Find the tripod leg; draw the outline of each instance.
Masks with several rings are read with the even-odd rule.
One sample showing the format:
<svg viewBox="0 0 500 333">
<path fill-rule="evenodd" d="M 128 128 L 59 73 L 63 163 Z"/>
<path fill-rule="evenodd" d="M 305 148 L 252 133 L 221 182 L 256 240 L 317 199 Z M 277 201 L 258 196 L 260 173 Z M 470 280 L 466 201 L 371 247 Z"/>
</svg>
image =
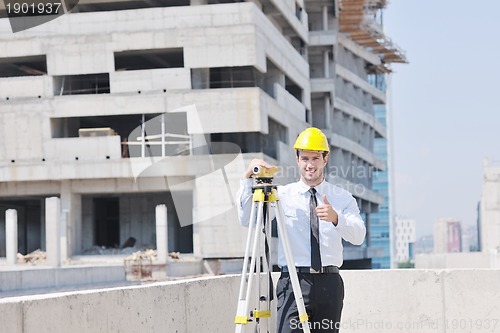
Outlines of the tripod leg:
<svg viewBox="0 0 500 333">
<path fill-rule="evenodd" d="M 258 209 L 256 226 L 255 231 L 255 236 L 253 240 L 253 247 L 250 265 L 250 268 L 248 280 L 248 287 L 247 287 L 245 300 L 246 302 L 245 308 L 248 312 L 251 290 L 251 289 L 255 275 L 258 274 L 257 277 L 260 278 L 260 267 L 256 267 L 256 257 L 261 254 L 258 253 L 260 241 L 260 229 L 262 225 L 262 216 L 263 202 L 259 202 Z"/>
<path fill-rule="evenodd" d="M 248 231 L 245 251 L 245 255 L 243 265 L 241 277 L 239 294 L 238 298 L 238 302 L 237 313 L 235 318 L 235 322 L 237 326 L 236 332 L 243 332 L 243 325 L 248 324 L 248 316 L 245 296 L 246 294 L 246 290 L 249 286 L 247 282 L 247 270 L 251 272 L 253 268 L 248 269 L 248 263 L 250 255 L 250 251 L 253 237 L 257 235 L 254 231 L 255 227 L 255 215 L 257 208 L 260 205 L 256 202 L 253 202 L 251 212 Z"/>
<path fill-rule="evenodd" d="M 259 247 L 258 247 L 260 236 L 260 229 L 262 225 L 263 207 L 263 203 L 262 201 L 258 203 L 257 210 L 257 220 L 255 226 L 253 241 L 252 253 L 250 265 L 248 273 L 248 281 L 246 284 L 246 293 L 245 291 L 246 267 L 244 265 L 241 279 L 242 279 L 240 286 L 240 296 L 238 306 L 237 315 L 235 319 L 237 333 L 243 332 L 243 325 L 248 324 L 248 311 L 251 291 L 254 275 L 255 277 L 254 269 L 256 269 L 260 279 L 260 269 L 255 266 L 256 258 Z M 248 263 L 248 256 L 245 255 L 244 263 Z M 256 214 L 252 211 L 251 216 Z M 251 208 L 254 209 L 255 205 Z M 252 228 L 248 231 L 251 232 Z M 248 248 L 249 244 L 247 244 L 247 249 Z M 252 223 L 251 219 L 250 223 Z"/>
<path fill-rule="evenodd" d="M 255 257 L 255 278 L 256 276 L 255 285 L 255 304 L 256 308 L 254 312 L 258 311 L 259 314 L 260 310 L 260 303 L 261 281 L 261 262 L 262 236 L 262 232 L 261 228 L 255 230 L 257 236 L 258 234 L 257 250 L 252 257 L 253 260 Z M 259 317 L 256 317 L 256 324 L 259 325 L 260 321 Z M 266 205 L 264 202 L 262 210 L 265 210 L 264 206 Z M 265 215 L 263 212 L 263 216 Z"/>
<path fill-rule="evenodd" d="M 276 216 L 279 235 L 279 238 L 282 244 L 289 272 L 289 275 L 293 290 L 294 295 L 298 310 L 299 315 L 299 319 L 302 324 L 303 332 L 310 333 L 310 329 L 308 320 L 308 316 L 306 312 L 302 293 L 291 250 L 285 225 L 284 224 L 280 202 L 276 200 Z"/>
<path fill-rule="evenodd" d="M 261 255 L 257 255 L 257 267 L 262 268 L 263 274 L 259 274 L 257 280 L 257 287 L 258 293 L 256 293 L 257 298 L 256 301 L 257 306 L 254 312 L 254 317 L 256 318 L 256 322 L 260 332 L 269 332 L 269 327 L 270 323 L 271 311 L 270 301 L 272 297 L 272 285 L 270 282 L 271 278 L 269 254 L 268 237 L 269 239 L 270 231 L 269 211 L 270 203 L 268 202 L 264 202 L 263 211 L 263 225 L 261 230 L 259 247 Z"/>
</svg>

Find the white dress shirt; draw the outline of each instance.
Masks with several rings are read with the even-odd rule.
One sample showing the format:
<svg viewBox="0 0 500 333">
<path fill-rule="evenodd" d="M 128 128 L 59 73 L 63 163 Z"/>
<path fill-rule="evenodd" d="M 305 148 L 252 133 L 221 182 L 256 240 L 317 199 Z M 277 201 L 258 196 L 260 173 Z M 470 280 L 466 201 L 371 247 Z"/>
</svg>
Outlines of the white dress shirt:
<svg viewBox="0 0 500 333">
<path fill-rule="evenodd" d="M 343 253 L 342 238 L 355 245 L 361 245 L 365 237 L 366 229 L 356 201 L 349 192 L 339 187 L 324 181 L 315 187 L 318 205 L 324 204 L 323 195 L 326 195 L 327 199 L 338 215 L 338 223 L 336 227 L 333 223 L 319 220 L 319 237 L 322 266 L 332 265 L 340 267 L 343 262 Z M 311 188 L 301 181 L 283 186 L 278 186 L 278 195 L 283 211 L 284 220 L 295 265 L 309 267 L 311 263 L 310 227 L 309 202 L 311 194 L 307 191 Z M 248 226 L 250 218 L 252 203 L 252 193 L 253 179 L 241 179 L 240 186 L 237 196 L 239 220 L 241 225 Z M 287 266 L 282 246 L 280 241 L 278 251 L 278 266 Z"/>
</svg>

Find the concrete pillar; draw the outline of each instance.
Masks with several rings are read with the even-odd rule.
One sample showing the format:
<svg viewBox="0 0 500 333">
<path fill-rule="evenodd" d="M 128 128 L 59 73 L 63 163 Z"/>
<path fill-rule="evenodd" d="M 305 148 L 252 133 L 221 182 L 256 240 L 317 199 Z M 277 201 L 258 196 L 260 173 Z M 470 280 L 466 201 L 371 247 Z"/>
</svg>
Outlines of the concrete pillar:
<svg viewBox="0 0 500 333">
<path fill-rule="evenodd" d="M 247 2 L 251 2 L 255 4 L 261 11 L 263 7 L 261 1 L 259 0 L 247 0 Z"/>
<path fill-rule="evenodd" d="M 208 89 L 210 86 L 210 70 L 207 68 L 194 68 L 196 69 L 192 69 L 192 83 L 193 89 Z"/>
<path fill-rule="evenodd" d="M 61 205 L 59 197 L 50 197 L 45 200 L 46 209 L 45 213 L 46 236 L 46 243 L 47 263 L 51 266 L 58 267 L 61 265 L 60 250 L 60 231 Z"/>
<path fill-rule="evenodd" d="M 326 128 L 331 129 L 331 114 L 332 112 L 330 104 L 330 99 L 329 94 L 328 94 L 324 96 L 324 102 L 325 120 Z"/>
<path fill-rule="evenodd" d="M 61 211 L 60 222 L 60 229 L 59 233 L 60 237 L 60 258 L 61 262 L 67 261 L 68 257 L 68 228 L 69 210 L 67 209 L 62 209 Z"/>
<path fill-rule="evenodd" d="M 158 257 L 158 262 L 162 264 L 166 263 L 168 254 L 168 226 L 167 209 L 166 205 L 162 204 L 156 206 L 156 241 Z"/>
<path fill-rule="evenodd" d="M 334 46 L 333 45 L 329 51 L 332 55 L 332 61 L 329 63 L 331 64 L 329 73 L 329 77 L 331 78 L 335 78 L 336 77 L 335 62 L 337 58 L 338 60 L 338 47 Z M 333 91 L 335 91 L 335 87 L 333 87 Z"/>
<path fill-rule="evenodd" d="M 61 227 L 60 231 L 61 241 L 61 260 L 64 261 L 72 256 L 80 253 L 82 249 L 82 210 L 81 195 L 73 193 L 71 187 L 71 181 L 63 181 L 61 188 Z"/>
<path fill-rule="evenodd" d="M 328 10 L 327 6 L 323 6 L 322 9 L 322 16 L 323 16 L 322 20 L 323 26 L 323 30 L 326 31 L 328 30 Z"/>
<path fill-rule="evenodd" d="M 330 77 L 329 60 L 329 51 L 327 50 L 323 52 L 323 60 L 324 74 L 324 78 L 328 78 Z"/>
<path fill-rule="evenodd" d="M 285 86 L 285 75 L 277 68 L 273 66 L 272 67 L 268 65 L 267 72 L 265 76 L 264 83 L 264 87 L 266 92 L 272 96 L 275 96 L 274 90 L 274 86 L 276 82 L 284 88 Z"/>
<path fill-rule="evenodd" d="M 6 212 L 6 255 L 8 263 L 14 265 L 17 263 L 18 243 L 18 221 L 17 210 L 13 209 L 8 209 Z"/>
</svg>

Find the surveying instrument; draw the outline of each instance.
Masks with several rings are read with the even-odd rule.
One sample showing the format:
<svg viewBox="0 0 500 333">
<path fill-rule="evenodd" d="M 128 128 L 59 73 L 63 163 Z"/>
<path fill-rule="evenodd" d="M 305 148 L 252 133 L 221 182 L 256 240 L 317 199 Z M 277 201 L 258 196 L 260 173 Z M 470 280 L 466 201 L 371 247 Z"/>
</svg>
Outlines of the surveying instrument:
<svg viewBox="0 0 500 333">
<path fill-rule="evenodd" d="M 303 332 L 310 333 L 310 328 L 302 294 L 285 226 L 281 207 L 277 193 L 277 186 L 273 184 L 273 177 L 278 171 L 277 167 L 263 168 L 256 166 L 252 171 L 255 184 L 252 188 L 253 195 L 251 212 L 240 286 L 236 318 L 235 316 L 236 333 L 242 333 L 249 323 L 255 321 L 255 333 L 261 333 L 261 319 L 268 319 L 267 326 L 267 332 L 269 332 L 269 320 L 271 316 L 271 303 L 273 295 L 273 286 L 271 276 L 270 240 L 271 236 L 270 207 L 275 210 L 279 238 L 283 248 L 295 299 Z M 249 307 L 254 278 L 255 280 L 255 308 L 250 311 Z M 264 288 L 262 288 L 261 277 L 261 252 L 266 253 L 262 258 L 263 273 L 267 276 Z"/>
</svg>

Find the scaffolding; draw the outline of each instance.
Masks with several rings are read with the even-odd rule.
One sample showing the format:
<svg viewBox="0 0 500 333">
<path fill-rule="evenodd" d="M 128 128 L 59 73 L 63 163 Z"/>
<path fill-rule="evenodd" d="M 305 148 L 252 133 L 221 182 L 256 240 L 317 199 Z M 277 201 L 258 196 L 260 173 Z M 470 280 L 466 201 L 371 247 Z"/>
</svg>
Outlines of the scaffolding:
<svg viewBox="0 0 500 333">
<path fill-rule="evenodd" d="M 355 42 L 367 48 L 372 52 L 381 56 L 382 64 L 376 68 L 378 72 L 385 73 L 391 71 L 389 63 L 408 63 L 405 53 L 385 35 L 382 28 L 382 24 L 377 21 L 379 18 L 381 22 L 381 10 L 386 7 L 388 0 L 339 0 L 340 15 L 339 16 L 340 32 L 345 33 Z"/>
</svg>

